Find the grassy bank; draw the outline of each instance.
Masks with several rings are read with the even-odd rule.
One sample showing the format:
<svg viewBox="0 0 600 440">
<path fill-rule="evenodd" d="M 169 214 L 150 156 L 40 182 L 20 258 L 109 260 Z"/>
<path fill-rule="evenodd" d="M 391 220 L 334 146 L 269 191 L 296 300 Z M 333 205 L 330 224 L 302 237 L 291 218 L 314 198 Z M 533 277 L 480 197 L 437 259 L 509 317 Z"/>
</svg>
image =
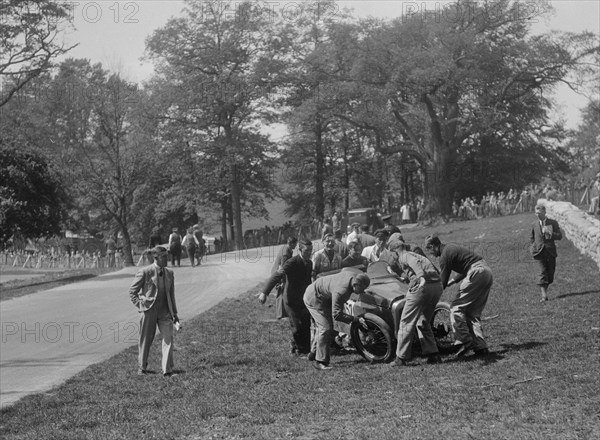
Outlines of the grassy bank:
<svg viewBox="0 0 600 440">
<path fill-rule="evenodd" d="M 400 439 L 471 439 L 600 439 L 600 417 L 598 411 L 600 364 L 600 292 L 597 266 L 565 240 L 558 244 L 559 257 L 556 283 L 550 290 L 550 302 L 539 304 L 536 284 L 536 268 L 525 251 L 531 214 L 450 224 L 435 228 L 443 241 L 466 244 L 481 250 L 494 272 L 495 282 L 484 316 L 484 327 L 493 354 L 484 360 L 471 357 L 459 361 L 446 356 L 442 365 L 426 365 L 423 359 L 416 359 L 413 366 L 395 369 L 385 365 L 370 365 L 355 354 L 333 357 L 331 372 L 315 371 L 308 361 L 287 355 L 288 323 L 274 320 L 274 309 L 257 304 L 253 289 L 238 298 L 228 300 L 184 324 L 184 330 L 177 335 L 176 365 L 179 375 L 166 379 L 159 374 L 136 376 L 136 348 L 129 349 L 106 362 L 92 366 L 49 393 L 27 397 L 1 412 L 0 431 L 3 439 L 259 439 Z M 409 241 L 420 242 L 432 230 L 406 231 Z M 159 371 L 160 345 L 153 346 L 150 368 Z M 449 288 L 442 299 L 449 299 L 455 291 Z"/>
</svg>

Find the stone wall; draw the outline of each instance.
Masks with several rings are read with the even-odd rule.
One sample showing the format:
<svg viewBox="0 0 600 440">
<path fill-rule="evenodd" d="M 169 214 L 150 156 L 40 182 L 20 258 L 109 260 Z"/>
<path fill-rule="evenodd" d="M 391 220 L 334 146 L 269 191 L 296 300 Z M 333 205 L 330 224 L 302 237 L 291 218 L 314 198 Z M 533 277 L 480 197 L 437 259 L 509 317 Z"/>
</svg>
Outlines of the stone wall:
<svg viewBox="0 0 600 440">
<path fill-rule="evenodd" d="M 588 255 L 595 261 L 600 269 L 600 220 L 582 211 L 570 203 L 558 201 L 551 201 L 544 199 L 539 199 L 537 203 L 543 203 L 546 207 L 548 217 L 557 220 L 563 232 L 563 236 L 569 239 L 583 254 Z"/>
</svg>

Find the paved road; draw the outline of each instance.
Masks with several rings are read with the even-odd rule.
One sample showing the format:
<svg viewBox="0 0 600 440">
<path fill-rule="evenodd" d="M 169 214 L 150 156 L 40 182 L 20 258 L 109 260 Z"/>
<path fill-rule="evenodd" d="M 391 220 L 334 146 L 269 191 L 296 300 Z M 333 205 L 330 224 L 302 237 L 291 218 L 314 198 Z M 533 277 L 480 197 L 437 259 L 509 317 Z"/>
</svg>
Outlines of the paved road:
<svg viewBox="0 0 600 440">
<path fill-rule="evenodd" d="M 139 316 L 129 299 L 127 292 L 137 268 L 126 268 L 118 272 L 104 275 L 84 282 L 68 285 L 6 301 L 0 303 L 0 408 L 9 405 L 28 394 L 46 391 L 62 383 L 91 364 L 105 360 L 137 342 Z M 175 268 L 176 295 L 180 318 L 182 322 L 210 308 L 226 297 L 233 297 L 255 287 L 269 275 L 277 247 L 266 247 L 243 252 L 208 256 L 208 261 L 200 267 L 191 268 L 187 259 L 181 268 Z M 136 363 L 132 358 L 132 369 Z"/>
</svg>

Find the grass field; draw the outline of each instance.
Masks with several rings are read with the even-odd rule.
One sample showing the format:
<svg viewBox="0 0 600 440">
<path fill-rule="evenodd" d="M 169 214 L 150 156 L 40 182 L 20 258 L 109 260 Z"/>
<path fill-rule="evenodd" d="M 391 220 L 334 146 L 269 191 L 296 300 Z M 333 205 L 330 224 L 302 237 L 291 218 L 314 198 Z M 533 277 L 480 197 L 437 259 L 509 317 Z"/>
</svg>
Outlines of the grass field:
<svg viewBox="0 0 600 440">
<path fill-rule="evenodd" d="M 492 353 L 487 359 L 468 357 L 462 361 L 446 356 L 442 365 L 429 365 L 417 358 L 412 366 L 395 369 L 386 365 L 371 365 L 354 353 L 332 358 L 333 371 L 315 371 L 307 360 L 287 355 L 288 323 L 274 320 L 274 308 L 258 305 L 253 289 L 238 298 L 225 301 L 187 323 L 177 337 L 176 365 L 179 374 L 168 379 L 159 374 L 136 376 L 137 351 L 133 347 L 103 363 L 92 366 L 49 393 L 30 396 L 1 411 L 0 434 L 3 439 L 440 439 L 600 439 L 600 291 L 598 267 L 565 240 L 558 243 L 557 281 L 550 291 L 550 302 L 539 304 L 535 267 L 527 253 L 527 237 L 531 214 L 450 224 L 435 228 L 443 241 L 471 246 L 483 253 L 494 273 L 495 281 L 486 310 L 484 326 Z M 404 235 L 411 241 L 420 243 L 431 230 L 413 230 Z M 160 349 L 157 341 L 151 352 L 151 368 L 159 372 Z M 455 291 L 449 288 L 442 299 L 449 299 Z"/>
</svg>

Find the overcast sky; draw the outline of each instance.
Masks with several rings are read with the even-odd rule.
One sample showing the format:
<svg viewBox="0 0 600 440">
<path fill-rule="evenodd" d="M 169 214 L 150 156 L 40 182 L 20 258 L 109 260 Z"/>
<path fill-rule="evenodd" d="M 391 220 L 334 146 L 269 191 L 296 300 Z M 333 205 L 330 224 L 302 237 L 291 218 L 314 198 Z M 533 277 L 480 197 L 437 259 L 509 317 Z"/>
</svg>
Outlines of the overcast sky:
<svg viewBox="0 0 600 440">
<path fill-rule="evenodd" d="M 154 30 L 164 25 L 169 18 L 179 14 L 185 2 L 177 0 L 143 0 L 131 1 L 99 0 L 95 1 L 77 0 L 73 1 L 75 31 L 70 32 L 65 37 L 68 44 L 80 43 L 78 47 L 69 52 L 69 56 L 77 58 L 87 58 L 94 62 L 101 62 L 105 68 L 118 71 L 130 81 L 142 81 L 152 75 L 152 65 L 141 60 L 145 47 L 145 38 Z M 534 30 L 541 32 L 552 30 L 572 31 L 576 32 L 586 30 L 593 31 L 600 36 L 600 0 L 565 0 L 551 2 L 556 10 L 556 15 L 546 22 L 534 23 Z M 401 1 L 355 0 L 353 1 L 338 1 L 337 5 L 354 9 L 356 15 L 361 17 L 372 16 L 383 18 L 400 16 L 406 10 L 424 9 L 432 10 L 444 2 L 411 2 Z M 577 95 L 565 88 L 558 93 L 557 97 L 562 108 L 557 109 L 558 113 L 566 118 L 570 127 L 576 126 L 579 120 L 579 109 L 587 104 L 587 99 Z M 269 0 L 268 3 L 293 12 L 295 5 L 301 3 L 281 0 Z"/>
</svg>

